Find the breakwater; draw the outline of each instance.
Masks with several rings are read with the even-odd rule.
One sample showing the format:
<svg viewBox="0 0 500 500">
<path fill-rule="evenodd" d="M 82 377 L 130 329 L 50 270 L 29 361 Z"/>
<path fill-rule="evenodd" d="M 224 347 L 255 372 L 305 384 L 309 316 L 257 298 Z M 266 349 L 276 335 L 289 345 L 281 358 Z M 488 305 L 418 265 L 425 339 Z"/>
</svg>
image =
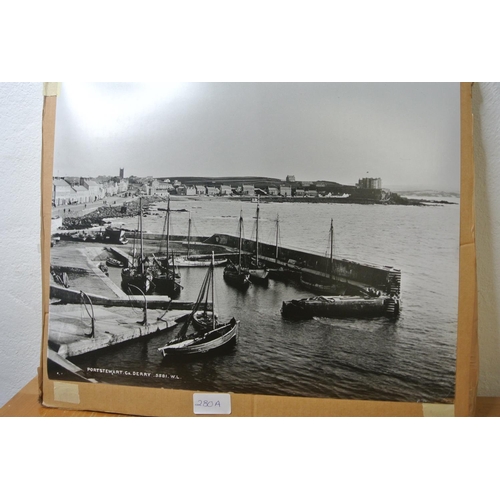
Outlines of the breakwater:
<svg viewBox="0 0 500 500">
<path fill-rule="evenodd" d="M 285 267 L 296 269 L 304 275 L 313 279 L 330 279 L 344 283 L 360 290 L 368 288 L 374 288 L 386 294 L 399 296 L 401 292 L 401 271 L 391 266 L 383 266 L 346 259 L 331 258 L 321 254 L 293 248 L 279 247 L 266 243 L 259 243 L 259 257 L 269 268 L 274 269 Z M 233 235 L 217 233 L 209 237 L 205 236 L 192 237 L 191 241 L 198 251 L 216 250 L 216 255 L 235 255 L 239 245 L 239 238 Z M 256 250 L 256 240 L 242 238 L 242 251 L 245 256 L 255 255 Z M 152 233 L 145 233 L 142 238 L 147 241 L 160 241 L 165 235 Z M 186 244 L 187 240 L 186 236 L 174 235 L 170 237 L 171 242 Z M 125 236 L 132 238 L 136 237 L 136 232 L 128 231 Z"/>
<path fill-rule="evenodd" d="M 337 281 L 341 281 L 359 288 L 374 288 L 388 294 L 400 295 L 401 287 L 401 270 L 388 266 L 379 266 L 372 264 L 357 262 L 353 260 L 331 258 L 327 256 L 302 250 L 283 247 L 276 248 L 276 246 L 265 243 L 259 243 L 259 257 L 269 266 L 275 268 L 290 266 L 300 269 L 302 273 L 321 278 L 332 278 Z M 221 245 L 238 249 L 239 239 L 235 236 L 224 234 L 215 234 L 204 240 L 204 244 Z M 244 253 L 255 255 L 256 247 L 256 241 L 248 239 L 242 239 L 242 246 Z"/>
</svg>

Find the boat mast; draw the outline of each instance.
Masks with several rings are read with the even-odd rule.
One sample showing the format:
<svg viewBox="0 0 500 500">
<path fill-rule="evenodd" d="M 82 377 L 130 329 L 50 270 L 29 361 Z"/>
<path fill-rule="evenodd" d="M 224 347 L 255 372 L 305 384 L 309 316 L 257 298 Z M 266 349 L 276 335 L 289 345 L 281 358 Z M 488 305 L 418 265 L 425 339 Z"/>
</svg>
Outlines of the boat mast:
<svg viewBox="0 0 500 500">
<path fill-rule="evenodd" d="M 275 258 L 276 262 L 278 262 L 279 252 L 279 214 L 277 214 L 276 225 L 276 241 Z"/>
<path fill-rule="evenodd" d="M 166 249 L 167 261 L 166 259 L 167 265 L 167 269 L 169 266 L 169 242 L 170 222 L 170 196 L 168 196 L 167 209 L 167 216 L 166 214 L 167 219 L 166 238 Z"/>
<path fill-rule="evenodd" d="M 243 223 L 242 210 L 240 210 L 239 229 L 239 250 L 238 269 L 239 273 L 241 270 L 241 264 L 242 244 L 242 227 Z"/>
<path fill-rule="evenodd" d="M 189 211 L 188 233 L 187 246 L 187 258 L 189 259 L 190 250 L 190 246 L 191 228 L 191 215 Z"/>
<path fill-rule="evenodd" d="M 256 267 L 258 267 L 259 261 L 259 242 L 258 238 L 259 220 L 259 214 L 260 210 L 259 206 L 259 202 L 257 203 L 256 218 Z"/>
<path fill-rule="evenodd" d="M 331 219 L 330 234 L 330 277 L 332 276 L 333 264 L 333 245 L 334 235 L 333 230 L 334 232 L 333 225 L 333 218 Z"/>
<path fill-rule="evenodd" d="M 211 272 L 212 292 L 212 330 L 215 330 L 216 326 L 215 313 L 215 301 L 214 280 L 214 252 L 212 252 L 211 268 Z"/>
<path fill-rule="evenodd" d="M 140 242 L 140 266 L 141 274 L 145 273 L 144 265 L 143 244 L 143 236 L 142 215 L 142 197 L 138 200 L 140 201 L 139 206 L 139 220 Z"/>
</svg>

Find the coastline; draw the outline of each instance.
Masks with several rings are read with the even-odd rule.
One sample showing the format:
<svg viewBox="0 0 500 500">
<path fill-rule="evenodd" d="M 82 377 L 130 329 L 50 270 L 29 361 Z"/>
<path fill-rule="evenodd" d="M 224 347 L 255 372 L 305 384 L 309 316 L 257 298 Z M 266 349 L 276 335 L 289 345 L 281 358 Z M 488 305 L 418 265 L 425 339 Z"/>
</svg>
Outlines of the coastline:
<svg viewBox="0 0 500 500">
<path fill-rule="evenodd" d="M 393 205 L 422 207 L 433 206 L 458 205 L 460 201 L 454 202 L 443 200 L 434 200 L 415 198 L 406 198 L 393 193 L 391 200 L 379 201 L 371 199 L 359 199 L 348 197 L 343 198 L 325 197 L 293 197 L 267 196 L 258 198 L 250 196 L 218 196 L 214 197 L 205 195 L 195 196 L 170 196 L 171 201 L 181 201 L 188 200 L 200 202 L 209 202 L 213 200 L 255 203 L 258 201 L 262 204 L 269 203 L 299 203 L 334 204 L 377 205 Z M 136 197 L 120 204 L 110 205 L 100 205 L 93 210 L 74 217 L 64 216 L 61 229 L 72 230 L 79 230 L 107 224 L 105 219 L 113 219 L 138 216 L 139 204 Z M 166 197 L 152 196 L 144 196 L 145 204 L 144 209 L 147 211 L 151 205 L 166 201 Z"/>
</svg>

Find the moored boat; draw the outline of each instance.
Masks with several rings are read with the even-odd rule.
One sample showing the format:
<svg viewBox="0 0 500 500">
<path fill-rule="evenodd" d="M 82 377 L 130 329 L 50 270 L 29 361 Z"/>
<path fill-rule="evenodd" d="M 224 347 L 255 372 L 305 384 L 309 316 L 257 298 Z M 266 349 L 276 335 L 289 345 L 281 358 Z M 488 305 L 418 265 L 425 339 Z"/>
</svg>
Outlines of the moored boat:
<svg viewBox="0 0 500 500">
<path fill-rule="evenodd" d="M 163 293 L 172 296 L 178 296 L 182 289 L 180 282 L 180 275 L 176 269 L 173 257 L 170 257 L 170 216 L 171 212 L 170 205 L 170 198 L 169 196 L 167 203 L 166 215 L 164 225 L 163 234 L 166 234 L 166 258 L 158 258 L 153 255 L 154 264 L 152 268 L 154 283 L 157 289 L 158 293 Z M 160 251 L 161 249 L 161 242 L 160 244 Z"/>
<path fill-rule="evenodd" d="M 321 282 L 316 281 L 312 281 L 306 277 L 303 272 L 300 276 L 299 280 L 302 287 L 303 288 L 314 293 L 329 295 L 335 294 L 340 295 L 340 290 L 339 286 L 335 284 L 332 280 L 328 280 L 326 279 Z"/>
<path fill-rule="evenodd" d="M 174 257 L 174 265 L 177 267 L 208 267 L 211 265 L 211 261 L 207 259 L 197 259 L 193 257 Z M 214 266 L 221 266 L 227 264 L 228 260 L 224 258 L 214 260 Z"/>
<path fill-rule="evenodd" d="M 250 264 L 248 271 L 250 276 L 250 280 L 254 283 L 267 283 L 269 271 L 259 260 L 259 222 L 260 206 L 258 201 L 256 211 L 256 232 L 255 251 L 255 255 Z"/>
<path fill-rule="evenodd" d="M 131 289 L 131 285 L 137 288 L 144 293 L 151 293 L 154 291 L 155 287 L 153 280 L 153 275 L 147 264 L 147 260 L 144 256 L 143 241 L 142 216 L 142 198 L 139 199 L 139 218 L 138 222 L 139 226 L 140 244 L 140 252 L 136 264 L 132 266 L 123 268 L 121 274 L 122 281 L 121 284 L 123 290 L 130 295 L 134 294 Z"/>
<path fill-rule="evenodd" d="M 236 344 L 238 335 L 239 323 L 234 317 L 229 321 L 225 323 L 218 323 L 215 309 L 214 270 L 213 264 L 208 270 L 204 280 L 202 284 L 198 298 L 189 317 L 181 329 L 178 336 L 174 339 L 158 349 L 164 356 L 173 355 L 185 355 L 204 354 L 210 352 L 217 351 L 232 346 Z M 200 323 L 190 331 L 195 315 L 199 312 L 208 314 L 204 318 L 210 317 L 211 321 L 204 324 Z M 206 306 L 210 290 L 212 301 L 212 310 L 210 315 L 207 310 L 203 311 L 198 310 L 204 301 Z M 196 319 L 201 319 L 202 315 L 198 315 Z"/>
<path fill-rule="evenodd" d="M 191 234 L 192 222 L 191 213 L 189 212 L 188 228 L 187 245 L 187 252 L 185 256 L 176 256 L 168 262 L 172 262 L 172 265 L 178 267 L 208 267 L 212 265 L 212 259 L 200 256 L 193 256 L 191 253 Z M 214 259 L 213 266 L 221 266 L 227 264 L 227 259 L 223 258 Z"/>
<path fill-rule="evenodd" d="M 330 253 L 328 263 L 328 269 L 326 269 L 327 277 L 313 277 L 310 273 L 302 272 L 300 276 L 300 283 L 303 288 L 314 293 L 329 295 L 335 294 L 340 295 L 339 290 L 339 286 L 335 281 L 334 274 L 335 276 L 333 254 L 334 246 L 334 237 L 333 218 L 331 221 L 329 235 Z"/>
<path fill-rule="evenodd" d="M 279 214 L 277 214 L 276 225 L 275 258 L 274 268 L 269 269 L 268 277 L 273 280 L 286 282 L 293 281 L 297 281 L 300 279 L 301 273 L 300 267 L 296 266 L 293 262 L 280 263 L 280 225 Z"/>
<path fill-rule="evenodd" d="M 242 242 L 243 220 L 242 214 L 240 210 L 239 227 L 239 236 L 238 259 L 238 265 L 234 264 L 232 261 L 228 261 L 223 273 L 224 280 L 230 285 L 243 290 L 247 289 L 250 285 L 250 275 L 248 269 L 242 268 Z"/>
<path fill-rule="evenodd" d="M 232 262 L 228 262 L 228 263 L 224 270 L 223 275 L 225 281 L 229 284 L 237 288 L 242 289 L 247 289 L 251 284 L 250 280 L 250 276 L 249 271 L 233 264 Z"/>
<path fill-rule="evenodd" d="M 106 260 L 106 264 L 110 267 L 124 267 L 124 266 L 123 262 L 120 261 L 111 257 L 108 257 Z"/>
</svg>

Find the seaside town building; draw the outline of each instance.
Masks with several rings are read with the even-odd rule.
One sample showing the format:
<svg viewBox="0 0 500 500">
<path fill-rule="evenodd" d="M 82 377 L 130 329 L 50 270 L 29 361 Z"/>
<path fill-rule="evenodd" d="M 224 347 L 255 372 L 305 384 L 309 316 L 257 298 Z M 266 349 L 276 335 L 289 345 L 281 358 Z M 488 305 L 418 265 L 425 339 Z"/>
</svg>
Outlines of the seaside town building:
<svg viewBox="0 0 500 500">
<path fill-rule="evenodd" d="M 232 187 L 229 185 L 221 185 L 220 190 L 220 194 L 224 196 L 225 195 L 231 195 L 233 191 Z"/>
<path fill-rule="evenodd" d="M 290 197 L 292 196 L 292 191 L 291 186 L 281 185 L 280 188 L 280 194 L 281 196 Z"/>
<path fill-rule="evenodd" d="M 102 190 L 100 185 L 95 180 L 91 179 L 83 179 L 82 177 L 81 184 L 82 186 L 88 190 L 89 201 L 97 201 L 97 200 L 102 198 Z"/>
<path fill-rule="evenodd" d="M 219 189 L 213 186 L 207 186 L 206 188 L 206 192 L 208 196 L 215 196 L 219 194 Z"/>
<path fill-rule="evenodd" d="M 69 204 L 73 195 L 74 191 L 69 183 L 63 179 L 53 179 L 53 191 L 52 202 L 53 206 L 57 206 Z"/>
<path fill-rule="evenodd" d="M 358 183 L 356 185 L 357 188 L 364 189 L 382 189 L 382 182 L 381 178 L 361 178 L 363 179 L 359 179 Z"/>
<path fill-rule="evenodd" d="M 310 189 L 305 191 L 305 196 L 308 197 L 316 197 L 318 196 L 318 192 L 319 191 Z"/>
<path fill-rule="evenodd" d="M 112 180 L 101 182 L 92 179 L 80 177 L 65 177 L 63 178 L 53 178 L 52 201 L 53 206 L 67 205 L 77 203 L 87 203 L 96 201 L 102 199 L 106 196 L 110 196 L 128 192 L 128 180 L 124 179 L 119 180 L 119 182 Z"/>
<path fill-rule="evenodd" d="M 166 197 L 170 192 L 174 190 L 174 187 L 168 182 L 161 181 L 154 179 L 148 188 L 148 194 L 152 195 L 156 195 Z"/>
<path fill-rule="evenodd" d="M 242 186 L 242 193 L 243 195 L 254 196 L 255 194 L 255 189 L 254 185 L 250 185 L 244 184 Z"/>
</svg>

